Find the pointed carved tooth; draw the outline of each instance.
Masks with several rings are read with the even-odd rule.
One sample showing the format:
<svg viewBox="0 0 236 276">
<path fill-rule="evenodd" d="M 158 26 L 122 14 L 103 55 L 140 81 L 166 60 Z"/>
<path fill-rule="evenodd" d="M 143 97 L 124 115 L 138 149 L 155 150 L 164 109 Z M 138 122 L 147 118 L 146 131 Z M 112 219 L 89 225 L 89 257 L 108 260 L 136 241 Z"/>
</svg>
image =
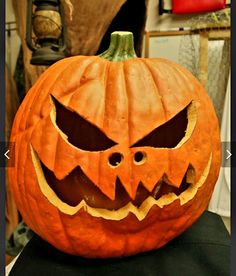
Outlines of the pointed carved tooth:
<svg viewBox="0 0 236 276">
<path fill-rule="evenodd" d="M 169 172 L 165 175 L 167 175 L 167 183 L 178 188 L 179 188 L 186 173 L 189 165 L 189 163 L 185 162 L 180 163 L 182 164 L 175 163 L 171 163 L 174 165 L 171 165 Z"/>
<path fill-rule="evenodd" d="M 190 184 L 194 184 L 196 180 L 195 177 L 195 170 L 191 167 L 189 167 L 189 168 L 186 175 L 186 182 Z"/>
<path fill-rule="evenodd" d="M 125 189 L 131 199 L 134 200 L 136 195 L 137 190 L 139 183 L 140 182 L 135 182 L 135 180 L 134 179 L 130 177 L 129 179 L 127 176 L 128 175 L 120 175 L 119 178 L 122 185 Z"/>
<path fill-rule="evenodd" d="M 197 183 L 201 177 L 203 171 L 206 166 L 207 162 L 206 164 L 207 161 L 203 162 L 202 160 L 209 160 L 206 158 L 209 158 L 204 156 L 201 158 L 205 158 L 201 160 L 195 159 L 193 157 L 193 162 L 192 160 L 191 164 L 195 171 L 195 180 Z M 208 153 L 208 156 L 210 156 L 210 153 Z M 205 153 L 204 154 L 205 156 Z"/>
<path fill-rule="evenodd" d="M 157 183 L 162 180 L 162 178 L 164 171 L 159 171 L 158 173 L 143 175 L 140 180 L 143 184 L 146 189 L 150 192 L 152 192 Z"/>
<path fill-rule="evenodd" d="M 166 173 L 164 173 L 162 178 L 165 183 L 172 186 L 176 186 L 175 183 L 172 182 L 169 178 Z"/>
<path fill-rule="evenodd" d="M 179 188 L 186 173 L 190 163 L 189 158 L 189 152 L 185 147 L 181 147 L 178 149 L 173 150 L 175 151 L 170 151 L 169 154 L 169 169 L 166 173 L 168 177 L 168 179 L 172 185 L 178 188 Z"/>
<path fill-rule="evenodd" d="M 99 188 L 102 192 L 104 194 L 109 198 L 112 200 L 115 200 L 115 190 L 116 176 L 113 176 L 109 178 L 106 177 L 102 178 L 101 177 L 98 183 L 98 186 Z"/>
<path fill-rule="evenodd" d="M 134 187 L 136 188 L 139 182 L 142 182 L 143 186 L 151 193 L 159 180 L 161 179 L 164 173 L 168 167 L 168 152 L 167 150 L 159 149 L 155 149 L 155 154 L 152 153 L 154 149 L 150 147 L 149 149 L 148 147 L 144 149 L 140 148 L 131 148 L 132 154 L 131 159 L 132 173 L 134 180 Z M 139 164 L 134 162 L 135 153 L 139 151 L 143 151 L 145 155 L 145 159 L 143 163 Z"/>
<path fill-rule="evenodd" d="M 163 166 L 157 166 L 157 168 L 154 168 L 150 166 L 142 167 L 144 168 L 140 168 L 140 171 L 138 170 L 139 168 L 135 168 L 135 183 L 137 183 L 142 182 L 144 187 L 150 192 L 152 192 L 159 180 L 161 180 L 163 175 L 165 171 L 165 167 Z"/>
<path fill-rule="evenodd" d="M 156 199 L 157 196 L 162 186 L 163 182 L 161 179 L 157 184 L 153 192 L 152 196 Z"/>
<path fill-rule="evenodd" d="M 81 168 L 86 176 L 94 183 L 94 185 L 98 187 L 102 193 L 112 200 L 116 199 L 115 198 L 115 189 L 116 175 L 114 171 L 110 168 L 107 167 L 106 162 L 105 164 L 106 158 L 101 154 L 97 153 L 88 153 L 92 156 L 89 158 L 88 154 L 87 163 L 85 159 Z"/>
</svg>

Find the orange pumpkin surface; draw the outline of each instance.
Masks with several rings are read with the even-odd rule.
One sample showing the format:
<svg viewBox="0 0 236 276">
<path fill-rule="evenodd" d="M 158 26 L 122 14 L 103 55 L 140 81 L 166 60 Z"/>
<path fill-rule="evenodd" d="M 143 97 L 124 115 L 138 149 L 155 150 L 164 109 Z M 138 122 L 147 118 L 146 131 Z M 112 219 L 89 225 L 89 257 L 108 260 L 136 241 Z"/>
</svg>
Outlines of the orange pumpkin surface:
<svg viewBox="0 0 236 276">
<path fill-rule="evenodd" d="M 19 109 L 14 122 L 11 139 L 15 144 L 15 166 L 8 169 L 12 189 L 19 209 L 26 223 L 41 237 L 62 251 L 87 257 L 111 257 L 124 256 L 159 248 L 191 226 L 206 209 L 219 173 L 220 163 L 220 144 L 218 122 L 211 102 L 205 90 L 194 76 L 181 66 L 165 59 L 148 59 L 135 57 L 132 44 L 132 34 L 116 32 L 111 35 L 111 44 L 108 50 L 99 56 L 79 56 L 67 58 L 56 63 L 45 71 L 28 93 Z"/>
</svg>

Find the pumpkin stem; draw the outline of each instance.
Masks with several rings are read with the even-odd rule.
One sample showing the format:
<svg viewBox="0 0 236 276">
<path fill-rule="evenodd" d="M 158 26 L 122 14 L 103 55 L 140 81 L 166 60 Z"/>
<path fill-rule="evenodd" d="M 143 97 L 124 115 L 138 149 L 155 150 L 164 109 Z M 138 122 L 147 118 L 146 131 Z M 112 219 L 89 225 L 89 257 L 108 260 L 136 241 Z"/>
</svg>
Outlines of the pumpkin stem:
<svg viewBox="0 0 236 276">
<path fill-rule="evenodd" d="M 111 61 L 122 61 L 133 58 L 137 57 L 134 48 L 133 36 L 132 32 L 117 32 L 119 31 L 111 33 L 111 35 L 110 44 L 108 50 L 99 55 L 101 57 Z"/>
</svg>

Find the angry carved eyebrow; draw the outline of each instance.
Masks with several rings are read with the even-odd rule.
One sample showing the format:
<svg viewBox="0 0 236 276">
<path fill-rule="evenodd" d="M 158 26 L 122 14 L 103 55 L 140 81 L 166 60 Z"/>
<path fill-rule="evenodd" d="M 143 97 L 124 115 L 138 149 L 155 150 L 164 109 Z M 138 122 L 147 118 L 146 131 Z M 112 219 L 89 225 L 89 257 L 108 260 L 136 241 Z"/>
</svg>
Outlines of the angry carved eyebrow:
<svg viewBox="0 0 236 276">
<path fill-rule="evenodd" d="M 188 125 L 189 120 L 188 119 L 188 110 L 191 104 L 191 103 L 187 106 L 175 116 L 167 122 L 156 128 L 151 132 L 131 146 L 132 147 L 144 147 L 165 148 L 175 148 L 179 143 L 185 136 Z"/>
<path fill-rule="evenodd" d="M 103 151 L 112 147 L 117 144 L 117 143 L 112 140 L 105 135 L 99 128 L 90 122 L 85 119 L 77 113 L 68 109 L 58 101 L 55 97 L 51 95 L 52 102 L 55 107 L 56 113 L 56 123 L 59 129 L 66 135 L 69 142 L 76 147 L 86 151 Z"/>
</svg>

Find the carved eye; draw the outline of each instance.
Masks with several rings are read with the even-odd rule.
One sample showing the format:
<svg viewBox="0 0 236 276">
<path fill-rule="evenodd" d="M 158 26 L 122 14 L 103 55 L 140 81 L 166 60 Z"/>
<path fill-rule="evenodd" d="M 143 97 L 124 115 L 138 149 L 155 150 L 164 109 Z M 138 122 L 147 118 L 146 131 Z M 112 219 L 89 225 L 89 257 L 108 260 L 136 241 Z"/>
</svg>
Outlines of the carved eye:
<svg viewBox="0 0 236 276">
<path fill-rule="evenodd" d="M 195 104 L 191 103 L 181 111 L 174 117 L 162 125 L 153 130 L 153 131 L 130 147 L 144 147 L 165 148 L 174 148 L 183 140 L 187 140 L 190 136 L 192 132 L 196 122 L 196 113 Z"/>
<path fill-rule="evenodd" d="M 98 127 L 89 122 L 83 118 L 78 114 L 68 109 L 59 102 L 55 97 L 51 96 L 56 109 L 56 123 L 59 128 L 67 137 L 69 142 L 76 147 L 88 151 L 103 151 L 117 144 L 117 143 L 108 138 Z"/>
</svg>

